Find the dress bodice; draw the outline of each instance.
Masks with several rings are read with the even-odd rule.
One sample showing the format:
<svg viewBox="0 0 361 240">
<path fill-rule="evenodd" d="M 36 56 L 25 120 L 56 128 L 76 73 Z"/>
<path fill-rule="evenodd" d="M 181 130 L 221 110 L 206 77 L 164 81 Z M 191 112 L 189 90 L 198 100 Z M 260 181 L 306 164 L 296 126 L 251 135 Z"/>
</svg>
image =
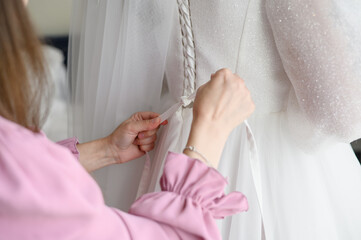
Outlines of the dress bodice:
<svg viewBox="0 0 361 240">
<path fill-rule="evenodd" d="M 263 1 L 235 0 L 223 2 L 214 0 L 190 1 L 190 11 L 192 22 L 196 58 L 196 88 L 210 80 L 210 74 L 221 68 L 228 68 L 235 72 L 243 78 L 251 92 L 257 107 L 256 113 L 268 113 L 281 111 L 285 106 L 291 84 L 286 75 L 276 48 L 271 29 L 266 16 Z M 181 34 L 179 21 L 175 18 L 173 31 L 169 54 L 167 60 L 167 66 L 166 70 L 169 88 L 172 96 L 178 98 L 182 93 L 184 75 Z"/>
</svg>

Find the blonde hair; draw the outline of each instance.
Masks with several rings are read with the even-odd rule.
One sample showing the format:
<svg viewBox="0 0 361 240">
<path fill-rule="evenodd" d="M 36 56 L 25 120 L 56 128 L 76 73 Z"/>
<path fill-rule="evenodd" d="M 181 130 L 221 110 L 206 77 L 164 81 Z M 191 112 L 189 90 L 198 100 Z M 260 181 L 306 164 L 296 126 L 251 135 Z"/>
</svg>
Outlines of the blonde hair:
<svg viewBox="0 0 361 240">
<path fill-rule="evenodd" d="M 42 120 L 41 114 L 42 108 L 42 98 L 49 95 L 48 86 L 46 79 L 46 72 L 43 55 L 40 42 L 34 31 L 25 7 L 22 0 L 0 0 L 0 115 L 29 129 L 35 132 L 39 132 Z"/>
</svg>

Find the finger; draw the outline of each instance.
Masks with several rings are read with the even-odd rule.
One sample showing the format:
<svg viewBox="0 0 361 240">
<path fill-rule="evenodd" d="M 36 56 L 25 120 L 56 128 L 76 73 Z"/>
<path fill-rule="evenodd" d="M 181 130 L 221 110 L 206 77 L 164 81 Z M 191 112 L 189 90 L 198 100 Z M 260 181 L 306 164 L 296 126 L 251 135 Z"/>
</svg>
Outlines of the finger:
<svg viewBox="0 0 361 240">
<path fill-rule="evenodd" d="M 153 112 L 147 111 L 149 112 L 138 112 L 137 115 L 138 113 L 140 117 L 141 115 L 142 120 L 147 120 L 157 118 L 160 114 Z"/>
<path fill-rule="evenodd" d="M 233 73 L 230 69 L 226 68 L 221 68 L 223 69 L 220 69 L 213 74 L 213 76 L 218 77 L 222 76 L 223 77 L 229 76 L 233 75 Z"/>
<path fill-rule="evenodd" d="M 155 144 L 153 142 L 152 144 L 146 145 L 140 145 L 139 147 L 141 151 L 148 152 L 154 149 Z"/>
<path fill-rule="evenodd" d="M 142 139 L 147 138 L 157 133 L 157 132 L 159 128 L 158 126 L 158 128 L 151 130 L 139 133 L 138 136 L 139 139 Z"/>
<path fill-rule="evenodd" d="M 155 142 L 157 138 L 157 135 L 155 134 L 147 138 L 141 139 L 137 138 L 134 142 L 134 144 L 139 145 L 147 145 Z"/>
<path fill-rule="evenodd" d="M 139 120 L 128 123 L 132 126 L 129 127 L 133 128 L 131 129 L 137 133 L 143 132 L 155 129 L 160 125 L 161 119 L 158 117 L 155 118 L 146 120 Z"/>
</svg>

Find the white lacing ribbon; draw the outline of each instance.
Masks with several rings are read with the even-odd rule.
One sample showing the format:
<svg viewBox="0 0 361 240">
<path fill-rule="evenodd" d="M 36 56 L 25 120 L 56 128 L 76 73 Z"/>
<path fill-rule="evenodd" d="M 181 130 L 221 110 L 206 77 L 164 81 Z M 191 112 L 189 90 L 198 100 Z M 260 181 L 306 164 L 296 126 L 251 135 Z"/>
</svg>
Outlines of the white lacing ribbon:
<svg viewBox="0 0 361 240">
<path fill-rule="evenodd" d="M 250 156 L 249 157 L 251 170 L 252 172 L 252 176 L 254 183 L 255 187 L 261 214 L 263 220 L 263 210 L 262 203 L 263 205 L 262 189 L 261 176 L 260 163 L 259 158 L 258 151 L 254 135 L 249 124 L 247 120 L 244 121 L 244 122 L 246 129 L 247 134 L 247 138 L 249 145 L 249 152 Z"/>
<path fill-rule="evenodd" d="M 167 110 L 159 116 L 162 122 L 168 119 L 182 107 L 186 107 L 190 106 L 193 102 L 195 98 L 196 94 L 196 92 L 195 92 L 189 96 L 181 96 L 180 101 L 172 106 Z M 137 198 L 148 191 L 148 184 L 150 179 L 151 167 L 151 159 L 148 152 L 146 152 L 146 157 L 144 166 L 139 186 L 137 194 Z"/>
</svg>

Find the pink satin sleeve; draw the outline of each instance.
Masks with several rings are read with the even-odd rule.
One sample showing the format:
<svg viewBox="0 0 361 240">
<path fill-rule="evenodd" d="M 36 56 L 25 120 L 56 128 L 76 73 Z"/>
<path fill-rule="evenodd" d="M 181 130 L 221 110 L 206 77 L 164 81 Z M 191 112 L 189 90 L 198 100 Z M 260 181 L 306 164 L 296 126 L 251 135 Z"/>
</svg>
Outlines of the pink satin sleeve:
<svg viewBox="0 0 361 240">
<path fill-rule="evenodd" d="M 79 152 L 76 146 L 79 142 L 77 138 L 76 137 L 72 137 L 72 138 L 67 139 L 57 142 L 57 144 L 58 144 L 69 149 L 74 156 L 78 159 L 79 159 Z"/>
</svg>

